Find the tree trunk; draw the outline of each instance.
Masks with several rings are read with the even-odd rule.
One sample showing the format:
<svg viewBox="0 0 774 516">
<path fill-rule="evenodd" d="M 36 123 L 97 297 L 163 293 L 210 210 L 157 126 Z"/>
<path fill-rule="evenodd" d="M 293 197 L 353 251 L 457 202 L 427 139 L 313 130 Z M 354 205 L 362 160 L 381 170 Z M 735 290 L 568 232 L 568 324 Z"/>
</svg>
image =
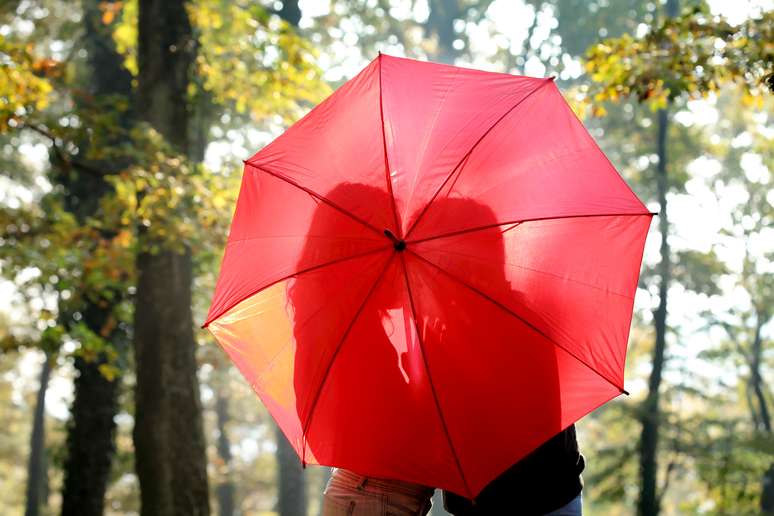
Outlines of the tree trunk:
<svg viewBox="0 0 774 516">
<path fill-rule="evenodd" d="M 45 360 L 41 367 L 39 386 L 34 413 L 30 444 L 30 450 L 28 462 L 28 471 L 25 516 L 37 516 L 40 512 L 40 506 L 44 499 L 46 482 L 45 453 L 45 397 L 52 367 L 52 358 L 46 355 Z"/>
<path fill-rule="evenodd" d="M 64 480 L 62 494 L 62 508 L 61 512 L 63 516 L 98 516 L 104 513 L 104 499 L 115 449 L 114 441 L 115 427 L 114 417 L 118 408 L 117 400 L 120 380 L 116 377 L 112 381 L 105 378 L 98 368 L 102 360 L 87 362 L 77 357 L 74 364 L 78 373 L 74 383 L 74 398 L 71 408 L 71 420 L 68 426 L 67 455 L 64 465 Z"/>
<path fill-rule="evenodd" d="M 140 235 L 143 248 L 136 260 L 138 275 L 134 320 L 134 344 L 136 360 L 135 425 L 133 434 L 136 452 L 136 467 L 141 489 L 142 515 L 177 515 L 196 516 L 209 514 L 205 445 L 201 413 L 191 305 L 192 262 L 190 250 L 178 252 L 167 249 L 159 241 L 160 250 L 152 253 L 145 236 Z M 195 46 L 184 0 L 141 0 L 139 4 L 137 114 L 148 122 L 184 155 L 188 153 L 188 127 L 187 92 Z"/>
<path fill-rule="evenodd" d="M 222 386 L 218 386 L 215 408 L 218 433 L 217 444 L 218 455 L 223 462 L 223 467 L 224 471 L 223 480 L 217 487 L 217 496 L 220 516 L 233 516 L 235 507 L 235 489 L 232 472 L 230 443 L 226 431 L 226 425 L 229 419 L 228 406 L 228 398 L 222 393 Z"/>
<path fill-rule="evenodd" d="M 764 516 L 774 516 L 774 464 L 772 464 L 764 476 L 761 500 L 761 511 Z"/>
<path fill-rule="evenodd" d="M 669 182 L 667 166 L 667 136 L 669 124 L 669 116 L 668 107 L 658 111 L 657 157 L 657 186 L 659 206 L 659 229 L 661 236 L 659 272 L 660 279 L 659 288 L 659 304 L 654 314 L 655 341 L 651 371 L 648 383 L 648 394 L 641 409 L 642 432 L 639 449 L 640 494 L 637 507 L 639 516 L 656 516 L 660 510 L 660 501 L 663 493 L 659 493 L 657 488 L 658 468 L 657 455 L 661 415 L 659 406 L 660 396 L 660 389 L 665 358 L 667 323 L 667 300 L 671 277 L 671 267 L 670 250 L 668 241 L 669 225 L 667 213 L 667 195 L 669 188 Z M 678 0 L 668 0 L 666 7 L 668 17 L 675 17 L 678 13 Z"/>
<path fill-rule="evenodd" d="M 458 0 L 429 0 L 429 5 L 430 11 L 425 26 L 427 32 L 437 38 L 437 48 L 433 58 L 437 61 L 449 64 L 453 64 L 459 52 L 453 47 L 454 41 L 457 37 L 454 30 L 454 22 L 462 13 Z"/>
<path fill-rule="evenodd" d="M 70 410 L 71 418 L 68 425 L 67 454 L 63 467 L 62 516 L 101 516 L 104 510 L 104 498 L 115 448 L 114 441 L 115 424 L 114 418 L 117 413 L 120 377 L 109 380 L 99 371 L 99 366 L 106 362 L 106 356 L 102 353 L 92 362 L 77 357 L 74 364 L 78 374 L 74 383 L 74 399 Z M 110 30 L 101 21 L 100 0 L 86 0 L 84 4 L 85 48 L 88 54 L 88 73 L 86 78 L 93 96 L 119 95 L 129 99 L 131 92 L 131 76 L 122 65 L 123 59 L 116 51 Z M 69 175 L 65 182 L 65 207 L 80 220 L 94 215 L 102 197 L 110 187 L 102 177 L 82 173 L 77 175 Z M 115 292 L 114 296 L 95 302 L 87 302 L 83 310 L 83 320 L 90 330 L 106 339 L 118 353 L 121 361 L 126 351 L 124 330 L 110 329 L 114 304 L 121 300 L 122 292 Z M 99 163 L 94 166 L 108 172 L 117 171 L 121 163 Z M 129 127 L 131 114 L 124 113 L 121 122 L 122 126 Z"/>
<path fill-rule="evenodd" d="M 761 365 L 763 350 L 761 330 L 769 318 L 757 310 L 756 313 L 756 324 L 754 338 L 752 345 L 751 356 L 751 386 L 757 402 L 758 408 L 757 412 L 760 420 L 761 430 L 768 434 L 772 434 L 772 426 L 770 412 L 768 406 L 768 402 L 764 393 L 764 387 L 760 369 Z"/>
<path fill-rule="evenodd" d="M 137 113 L 140 117 L 151 124 L 159 132 L 180 152 L 184 154 L 188 152 L 188 124 L 187 88 L 190 81 L 194 57 L 195 41 L 185 7 L 186 0 L 141 0 L 139 4 L 138 37 L 138 57 Z"/>
<path fill-rule="evenodd" d="M 768 321 L 769 315 L 756 308 L 756 324 L 751 353 L 751 387 L 758 405 L 758 411 L 754 409 L 752 403 L 750 408 L 758 430 L 762 431 L 767 435 L 772 435 L 772 424 L 760 369 L 763 351 L 763 339 L 761 333 L 762 328 Z M 762 481 L 762 490 L 760 506 L 763 515 L 774 515 L 774 464 L 771 464 Z"/>
<path fill-rule="evenodd" d="M 282 7 L 277 14 L 283 19 L 291 25 L 297 28 L 302 16 L 302 12 L 300 8 L 298 0 L 283 0 Z"/>
<path fill-rule="evenodd" d="M 300 461 L 295 451 L 279 428 L 276 428 L 277 456 L 279 478 L 278 487 L 278 501 L 277 508 L 279 516 L 306 516 L 307 510 L 306 481 Z"/>
<path fill-rule="evenodd" d="M 658 112 L 658 149 L 657 184 L 660 210 L 659 217 L 659 228 L 661 237 L 659 273 L 660 277 L 659 290 L 659 305 L 654 313 L 655 341 L 651 371 L 648 384 L 648 393 L 641 410 L 642 434 L 640 444 L 640 496 L 638 504 L 638 515 L 643 516 L 653 516 L 659 513 L 657 486 L 657 456 L 660 420 L 659 395 L 665 356 L 667 323 L 667 296 L 671 274 L 670 251 L 668 242 L 667 195 L 668 188 L 666 144 L 669 118 L 667 109 L 663 109 Z"/>
<path fill-rule="evenodd" d="M 202 425 L 190 307 L 192 270 L 190 253 L 180 254 L 163 250 L 157 254 L 141 253 L 137 258 L 138 279 L 135 321 L 135 349 L 137 366 L 135 440 L 137 473 L 140 483 L 143 515 L 209 515 L 205 447 Z"/>
</svg>

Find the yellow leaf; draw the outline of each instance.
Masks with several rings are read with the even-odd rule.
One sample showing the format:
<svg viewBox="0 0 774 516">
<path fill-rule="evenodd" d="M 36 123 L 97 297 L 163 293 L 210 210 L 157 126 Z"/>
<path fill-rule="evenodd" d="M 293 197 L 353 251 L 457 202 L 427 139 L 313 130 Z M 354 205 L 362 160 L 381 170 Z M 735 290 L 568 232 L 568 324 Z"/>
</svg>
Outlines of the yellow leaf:
<svg viewBox="0 0 774 516">
<path fill-rule="evenodd" d="M 109 381 L 113 381 L 117 377 L 120 372 L 118 368 L 112 365 L 108 364 L 99 364 L 98 369 L 103 376 Z"/>
<path fill-rule="evenodd" d="M 114 239 L 119 246 L 125 248 L 129 247 L 131 243 L 132 239 L 132 235 L 130 231 L 126 230 L 121 230 L 118 234 Z"/>
</svg>

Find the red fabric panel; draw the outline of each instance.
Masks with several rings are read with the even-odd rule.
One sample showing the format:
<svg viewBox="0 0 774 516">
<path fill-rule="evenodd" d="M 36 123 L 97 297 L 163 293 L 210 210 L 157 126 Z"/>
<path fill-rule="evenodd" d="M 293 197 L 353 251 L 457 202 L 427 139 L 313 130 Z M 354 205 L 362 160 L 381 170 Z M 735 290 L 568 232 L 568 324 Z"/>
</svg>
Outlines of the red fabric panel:
<svg viewBox="0 0 774 516">
<path fill-rule="evenodd" d="M 327 266 L 278 283 L 245 300 L 211 323 L 209 327 L 223 348 L 260 397 L 301 457 L 303 451 L 303 430 L 310 407 L 319 390 L 337 348 L 355 317 L 359 306 L 374 285 L 391 254 L 385 251 Z M 307 452 L 306 462 L 317 463 L 313 453 Z"/>
<path fill-rule="evenodd" d="M 412 319 L 401 262 L 396 255 L 377 288 L 362 310 L 331 368 L 314 413 L 307 437 L 309 446 L 320 463 L 336 465 L 372 476 L 403 479 L 427 485 L 444 487 L 459 492 L 466 492 L 444 433 L 425 369 L 421 350 Z"/>
<path fill-rule="evenodd" d="M 526 219 L 594 214 L 648 214 L 647 210 L 618 174 L 574 114 L 551 80 L 507 115 L 481 140 L 462 167 L 452 176 L 437 198 L 470 198 L 487 205 L 494 213 L 497 221 L 501 223 Z M 463 213 L 452 213 L 432 203 L 409 238 L 416 239 L 482 225 L 482 221 Z"/>
<path fill-rule="evenodd" d="M 409 245 L 411 249 L 466 283 L 478 289 L 523 317 L 550 339 L 590 365 L 613 383 L 623 388 L 624 361 L 638 276 L 650 215 L 570 218 L 527 222 L 517 225 L 502 226 L 445 237 Z M 438 206 L 449 212 L 462 212 L 485 221 L 487 208 L 479 204 L 461 199 L 438 200 Z"/>
<path fill-rule="evenodd" d="M 432 379 L 470 490 L 475 494 L 500 473 L 538 446 L 579 418 L 620 393 L 618 389 L 507 312 L 408 252 L 406 256 L 411 286 L 417 309 L 417 325 L 426 351 Z"/>
<path fill-rule="evenodd" d="M 404 232 L 450 173 L 479 138 L 505 114 L 547 80 L 476 70 L 381 55 L 382 97 L 386 143 L 395 201 Z"/>
<path fill-rule="evenodd" d="M 374 60 L 368 67 L 342 86 L 279 137 L 247 161 L 253 165 L 281 175 L 321 195 L 332 190 L 342 183 L 355 183 L 378 188 L 387 192 L 387 184 L 382 124 L 380 112 L 378 60 Z M 391 201 L 388 195 L 373 204 L 365 204 L 357 196 L 338 199 L 341 207 L 370 223 L 380 231 L 386 227 L 395 232 Z"/>
<path fill-rule="evenodd" d="M 236 304 L 274 282 L 305 269 L 378 249 L 389 249 L 390 245 L 384 236 L 370 229 L 338 210 L 286 182 L 247 165 L 245 172 L 213 301 L 207 319 L 208 323 Z M 377 189 L 360 185 L 342 184 L 325 194 L 335 200 L 350 199 L 364 204 L 384 202 L 388 197 L 386 193 Z"/>
</svg>

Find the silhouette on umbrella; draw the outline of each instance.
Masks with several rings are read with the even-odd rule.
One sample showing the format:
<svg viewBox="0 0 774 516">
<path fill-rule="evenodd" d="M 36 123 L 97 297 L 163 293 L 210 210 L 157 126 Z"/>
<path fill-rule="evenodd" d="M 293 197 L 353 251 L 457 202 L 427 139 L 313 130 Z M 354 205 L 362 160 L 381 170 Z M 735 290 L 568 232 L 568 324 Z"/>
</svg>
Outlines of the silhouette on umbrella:
<svg viewBox="0 0 774 516">
<path fill-rule="evenodd" d="M 549 426 L 560 432 L 555 347 L 548 343 L 538 345 L 518 339 L 523 330 L 488 319 L 464 321 L 474 313 L 466 310 L 471 304 L 490 304 L 503 320 L 513 317 L 507 309 L 464 286 L 456 297 L 444 288 L 433 295 L 432 283 L 418 282 L 405 271 L 434 276 L 437 282 L 455 281 L 414 254 L 410 243 L 404 251 L 391 248 L 380 252 L 373 269 L 379 271 L 360 306 L 349 316 L 336 321 L 338 332 L 331 330 L 330 313 L 321 308 L 336 302 L 331 293 L 354 279 L 346 266 L 335 273 L 303 274 L 292 281 L 287 289 L 294 320 L 295 358 L 294 382 L 298 413 L 306 437 L 304 458 L 375 476 L 394 477 L 399 470 L 401 479 L 423 480 L 422 469 L 434 464 L 448 462 L 450 476 L 462 476 L 459 454 L 453 443 L 474 439 L 487 439 L 492 432 L 514 435 L 526 429 L 501 427 L 498 415 L 479 411 L 477 397 L 500 398 L 503 410 L 524 410 L 526 402 L 536 429 Z M 438 210 L 463 210 L 492 227 L 478 234 L 476 252 L 492 262 L 479 264 L 488 290 L 518 301 L 519 293 L 512 290 L 502 267 L 504 255 L 502 232 L 489 208 L 471 199 L 439 198 Z M 335 188 L 325 196 L 335 203 L 340 199 L 355 198 L 378 205 L 386 193 L 367 185 L 346 183 Z M 324 208 L 313 214 L 309 235 L 335 234 L 340 218 Z M 513 362 L 505 358 L 492 363 L 475 358 L 485 347 L 511 346 Z M 544 374 L 539 384 L 533 384 L 514 374 L 515 360 Z M 480 326 L 477 339 L 462 342 L 457 336 L 457 324 Z M 310 238 L 301 256 L 301 263 L 308 263 L 318 251 L 316 239 Z M 506 386 L 522 381 L 523 397 L 503 396 Z M 451 367 L 438 361 L 447 349 L 456 356 Z M 438 266 L 448 267 L 448 259 L 440 254 Z M 458 405 L 458 409 L 447 414 L 443 406 Z M 543 434 L 535 433 L 533 444 L 538 445 Z M 461 387 L 455 394 L 449 384 Z M 452 399 L 461 394 L 464 400 Z M 369 446 L 359 444 L 368 439 Z"/>
</svg>

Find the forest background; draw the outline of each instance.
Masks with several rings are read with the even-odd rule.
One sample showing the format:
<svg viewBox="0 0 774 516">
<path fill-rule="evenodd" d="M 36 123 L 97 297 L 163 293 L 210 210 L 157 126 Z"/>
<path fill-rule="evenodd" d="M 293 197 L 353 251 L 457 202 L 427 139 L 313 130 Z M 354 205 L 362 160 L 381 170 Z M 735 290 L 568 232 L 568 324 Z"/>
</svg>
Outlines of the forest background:
<svg viewBox="0 0 774 516">
<path fill-rule="evenodd" d="M 0 513 L 5 514 L 187 514 L 317 516 L 327 468 L 302 468 L 261 404 L 207 332 L 199 329 L 212 293 L 244 160 L 381 52 L 536 77 L 555 75 L 560 88 L 622 175 L 657 216 L 648 239 L 630 339 L 626 384 L 632 395 L 615 400 L 579 422 L 579 438 L 586 461 L 584 507 L 591 515 L 774 514 L 774 437 L 772 433 L 774 306 L 774 2 L 763 0 L 263 0 L 1 0 L 0 5 L 0 422 Z M 445 514 L 437 503 L 432 515 Z"/>
</svg>

